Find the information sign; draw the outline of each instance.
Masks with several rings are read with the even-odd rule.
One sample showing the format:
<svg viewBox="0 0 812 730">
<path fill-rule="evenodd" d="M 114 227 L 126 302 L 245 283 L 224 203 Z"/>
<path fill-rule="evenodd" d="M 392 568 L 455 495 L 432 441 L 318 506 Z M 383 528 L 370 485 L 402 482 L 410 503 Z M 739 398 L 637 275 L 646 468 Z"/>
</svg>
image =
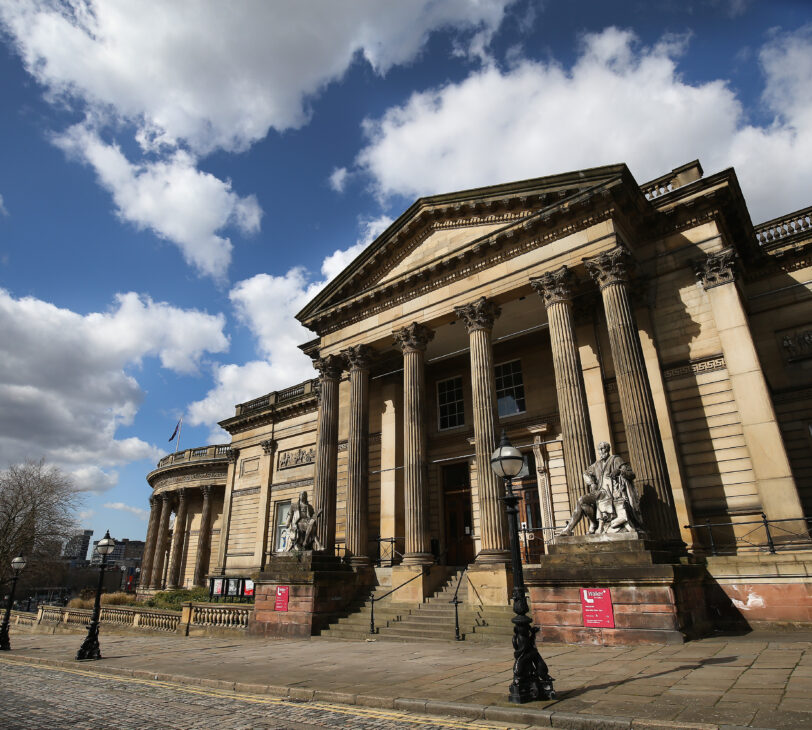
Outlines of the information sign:
<svg viewBox="0 0 812 730">
<path fill-rule="evenodd" d="M 615 628 L 610 588 L 582 588 L 580 592 L 584 626 L 598 628 Z"/>
<path fill-rule="evenodd" d="M 254 582 L 250 579 L 244 579 L 244 585 L 243 596 L 254 596 Z"/>
<path fill-rule="evenodd" d="M 277 586 L 276 591 L 274 610 L 277 611 L 288 611 L 289 595 L 289 586 Z"/>
<path fill-rule="evenodd" d="M 227 580 L 227 591 L 226 595 L 231 596 L 239 596 L 240 594 L 239 590 L 240 586 L 240 579 L 236 578 L 232 578 Z"/>
<path fill-rule="evenodd" d="M 223 578 L 214 578 L 213 581 L 212 595 L 216 595 L 218 596 L 223 594 Z"/>
</svg>

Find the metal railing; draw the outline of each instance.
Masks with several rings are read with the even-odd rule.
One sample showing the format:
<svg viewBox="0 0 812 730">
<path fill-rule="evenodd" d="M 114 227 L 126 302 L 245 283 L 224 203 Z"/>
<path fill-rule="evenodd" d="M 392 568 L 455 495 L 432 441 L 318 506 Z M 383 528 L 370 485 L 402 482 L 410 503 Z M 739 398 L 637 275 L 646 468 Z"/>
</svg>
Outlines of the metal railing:
<svg viewBox="0 0 812 730">
<path fill-rule="evenodd" d="M 800 548 L 812 549 L 812 534 L 810 530 L 812 518 L 805 517 L 768 520 L 765 513 L 761 513 L 761 520 L 734 522 L 711 522 L 709 518 L 703 523 L 685 525 L 684 529 L 691 529 L 694 536 L 700 544 L 693 547 L 693 553 L 708 553 L 712 556 L 735 554 L 743 550 L 776 554 L 781 551 L 796 550 Z M 726 539 L 719 540 L 719 528 L 727 528 L 728 535 Z M 745 527 L 750 527 L 741 534 L 736 534 L 735 529 Z M 714 536 L 714 528 L 718 529 Z"/>
<path fill-rule="evenodd" d="M 403 554 L 398 551 L 396 547 L 398 542 L 404 543 L 405 538 L 389 537 L 390 538 L 375 537 L 370 539 L 369 543 L 376 543 L 376 548 L 375 553 L 377 556 L 374 560 L 375 567 L 389 566 L 399 564 L 402 560 Z"/>
</svg>

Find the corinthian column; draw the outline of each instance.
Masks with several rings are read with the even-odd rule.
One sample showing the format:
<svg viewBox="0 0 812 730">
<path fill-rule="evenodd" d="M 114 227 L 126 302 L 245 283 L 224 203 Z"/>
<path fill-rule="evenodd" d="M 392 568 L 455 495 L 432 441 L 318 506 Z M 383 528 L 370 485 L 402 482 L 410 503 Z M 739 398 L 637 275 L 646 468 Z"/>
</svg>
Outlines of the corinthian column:
<svg viewBox="0 0 812 730">
<path fill-rule="evenodd" d="M 361 344 L 348 348 L 342 352 L 349 367 L 350 391 L 350 404 L 348 438 L 348 469 L 346 511 L 346 531 L 345 542 L 349 556 L 349 560 L 352 565 L 369 565 L 367 538 L 368 508 L 369 378 L 369 373 L 373 351 L 369 346 Z"/>
<path fill-rule="evenodd" d="M 326 553 L 332 555 L 335 549 L 337 473 L 338 425 L 339 407 L 339 381 L 343 365 L 341 357 L 334 355 L 316 359 L 313 366 L 320 372 L 318 386 L 318 414 L 314 492 L 314 510 L 320 513 L 317 533 Z"/>
<path fill-rule="evenodd" d="M 185 489 L 177 490 L 178 502 L 172 540 L 170 565 L 168 583 L 168 588 L 178 588 L 182 582 L 181 569 L 186 530 L 187 508 L 187 497 Z"/>
<path fill-rule="evenodd" d="M 211 518 L 212 508 L 211 499 L 214 487 L 211 485 L 203 485 L 201 489 L 203 497 L 203 501 L 200 528 L 199 530 L 193 582 L 195 586 L 205 586 L 210 554 L 211 534 Z"/>
<path fill-rule="evenodd" d="M 142 558 L 139 582 L 139 587 L 144 589 L 149 587 L 150 583 L 152 563 L 155 549 L 156 532 L 160 517 L 160 503 L 156 495 L 151 495 L 149 499 L 150 507 L 150 514 L 147 533 L 145 540 L 145 550 Z"/>
<path fill-rule="evenodd" d="M 643 498 L 641 505 L 646 529 L 654 538 L 681 541 L 650 385 L 647 377 L 642 349 L 628 291 L 628 269 L 632 257 L 624 247 L 620 246 L 585 261 L 586 267 L 600 288 L 607 324 L 631 466 L 637 476 L 636 484 Z"/>
<path fill-rule="evenodd" d="M 565 265 L 554 272 L 548 272 L 536 279 L 531 279 L 531 285 L 544 301 L 547 312 L 563 445 L 570 509 L 574 511 L 579 497 L 588 491 L 582 475 L 593 459 L 594 452 L 582 373 L 575 336 L 572 301 L 574 276 Z"/>
<path fill-rule="evenodd" d="M 151 589 L 160 589 L 162 586 L 164 562 L 167 546 L 169 527 L 169 523 L 172 506 L 171 505 L 172 495 L 168 492 L 164 492 L 160 495 L 161 505 L 161 515 L 156 537 L 150 585 Z"/>
<path fill-rule="evenodd" d="M 496 404 L 491 332 L 495 320 L 502 310 L 495 304 L 483 297 L 471 304 L 454 308 L 455 314 L 464 321 L 469 334 L 472 379 L 475 450 L 478 474 L 477 478 L 480 513 L 480 551 L 476 558 L 477 562 L 506 562 L 509 558 L 509 537 L 504 506 L 500 500 L 504 493 L 504 485 L 490 468 L 490 455 L 496 447 Z"/>
<path fill-rule="evenodd" d="M 404 490 L 405 512 L 405 545 L 404 564 L 429 565 L 435 561 L 430 548 L 428 491 L 426 452 L 425 372 L 424 355 L 428 343 L 434 336 L 434 331 L 417 322 L 393 332 L 396 342 L 402 349 L 404 360 Z"/>
</svg>

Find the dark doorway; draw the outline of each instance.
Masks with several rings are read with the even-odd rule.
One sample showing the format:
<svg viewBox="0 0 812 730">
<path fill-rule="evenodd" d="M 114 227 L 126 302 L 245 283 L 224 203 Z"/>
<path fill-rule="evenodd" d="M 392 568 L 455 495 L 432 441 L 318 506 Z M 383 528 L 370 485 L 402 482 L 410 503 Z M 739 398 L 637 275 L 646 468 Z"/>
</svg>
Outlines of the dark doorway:
<svg viewBox="0 0 812 730">
<path fill-rule="evenodd" d="M 463 566 L 473 562 L 474 556 L 473 525 L 469 466 L 467 462 L 443 466 L 442 477 L 444 499 L 445 533 L 447 552 L 447 565 Z"/>
</svg>

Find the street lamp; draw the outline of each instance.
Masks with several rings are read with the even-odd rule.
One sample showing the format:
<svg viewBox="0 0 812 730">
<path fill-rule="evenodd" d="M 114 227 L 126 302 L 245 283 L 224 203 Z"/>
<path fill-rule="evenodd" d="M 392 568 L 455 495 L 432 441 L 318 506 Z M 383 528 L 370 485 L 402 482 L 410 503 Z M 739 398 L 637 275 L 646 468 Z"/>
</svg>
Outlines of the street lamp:
<svg viewBox="0 0 812 730">
<path fill-rule="evenodd" d="M 14 599 L 16 585 L 20 572 L 24 569 L 26 562 L 22 556 L 18 556 L 10 562 L 14 572 L 11 585 L 9 597 L 0 631 L 0 650 L 10 651 L 9 630 L 10 615 Z"/>
<path fill-rule="evenodd" d="M 115 548 L 115 540 L 111 538 L 107 529 L 104 537 L 97 543 L 96 549 L 101 557 L 101 562 L 98 587 L 96 594 L 93 612 L 87 635 L 76 655 L 76 660 L 92 660 L 101 659 L 98 637 L 100 613 L 100 602 L 107 557 Z"/>
<path fill-rule="evenodd" d="M 511 445 L 503 429 L 500 444 L 491 456 L 491 467 L 495 474 L 505 480 L 506 496 L 502 498 L 506 505 L 508 520 L 513 578 L 513 612 L 514 635 L 512 640 L 514 652 L 513 680 L 509 689 L 509 702 L 519 704 L 539 700 L 555 699 L 556 695 L 548 669 L 536 646 L 536 634 L 538 630 L 527 615 L 529 608 L 527 601 L 521 560 L 518 527 L 518 499 L 512 491 L 512 480 L 523 468 L 524 460 L 520 451 Z"/>
</svg>

